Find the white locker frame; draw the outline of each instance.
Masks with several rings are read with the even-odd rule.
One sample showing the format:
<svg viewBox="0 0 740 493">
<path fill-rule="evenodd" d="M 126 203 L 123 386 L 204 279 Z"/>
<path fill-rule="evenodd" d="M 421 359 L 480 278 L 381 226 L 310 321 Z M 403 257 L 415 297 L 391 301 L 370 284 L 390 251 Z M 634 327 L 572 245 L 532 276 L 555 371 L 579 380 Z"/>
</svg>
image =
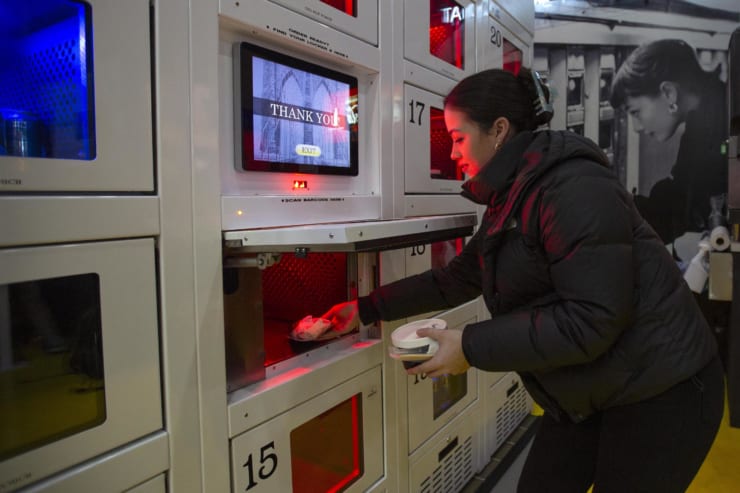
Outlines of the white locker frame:
<svg viewBox="0 0 740 493">
<path fill-rule="evenodd" d="M 382 360 L 381 351 L 382 345 L 379 340 L 357 341 L 350 347 L 334 352 L 332 356 L 293 370 L 285 374 L 265 380 L 235 391 L 228 395 L 228 415 L 229 437 L 233 438 L 269 420 L 274 416 L 288 411 L 303 402 L 342 383 L 348 375 L 360 369 L 368 368 Z"/>
<path fill-rule="evenodd" d="M 392 56 L 383 56 L 392 63 L 389 72 L 393 74 L 392 87 L 392 109 L 394 117 L 392 121 L 392 139 L 400 144 L 393 145 L 392 175 L 393 217 L 399 218 L 440 214 L 449 214 L 477 212 L 477 205 L 457 194 L 419 193 L 406 193 L 406 147 L 408 143 L 406 137 L 407 103 L 404 91 L 408 85 L 443 97 L 453 88 L 457 80 L 444 73 L 408 60 L 404 55 L 406 47 L 402 46 L 390 52 Z M 392 30 L 394 39 L 405 40 L 406 34 L 404 15 L 394 15 L 384 24 Z M 464 74 L 458 74 L 459 78 L 473 72 L 477 63 L 475 59 L 475 49 L 472 53 L 472 67 Z M 465 15 L 472 18 L 467 12 L 475 12 L 475 5 L 468 5 Z M 414 0 L 417 5 L 423 5 L 425 1 Z M 466 36 L 472 30 L 466 28 Z M 425 48 L 428 53 L 428 43 Z"/>
<path fill-rule="evenodd" d="M 169 464 L 168 434 L 162 430 L 119 449 L 115 449 L 92 460 L 24 489 L 24 493 L 61 493 L 94 491 L 104 493 L 123 492 L 148 493 L 156 491 L 164 492 L 165 490 L 138 489 L 153 481 L 157 483 L 159 477 L 164 485 L 164 474 Z"/>
<path fill-rule="evenodd" d="M 91 6 L 93 45 L 87 49 L 93 52 L 94 94 L 94 128 L 96 155 L 90 160 L 5 156 L 0 156 L 0 192 L 8 193 L 31 192 L 62 192 L 71 194 L 80 192 L 113 193 L 150 193 L 154 191 L 154 175 L 152 116 L 152 83 L 149 23 L 149 0 L 122 2 L 114 0 L 87 0 Z M 120 41 L 126 39 L 126 50 L 120 50 Z"/>
<path fill-rule="evenodd" d="M 154 129 L 157 169 L 156 196 L 147 201 L 135 196 L 122 213 L 112 204 L 101 209 L 113 211 L 121 224 L 105 223 L 94 211 L 103 198 L 73 197 L 73 206 L 63 205 L 67 225 L 91 219 L 89 226 L 75 224 L 70 239 L 94 236 L 100 228 L 109 237 L 148 235 L 151 229 L 158 235 L 162 333 L 164 411 L 169 444 L 166 478 L 169 492 L 230 491 L 229 447 L 226 393 L 221 266 L 221 186 L 218 166 L 223 158 L 220 146 L 220 123 L 219 32 L 231 22 L 222 12 L 218 0 L 203 0 L 189 4 L 176 0 L 152 0 L 154 31 Z M 401 112 L 404 68 L 401 3 L 392 0 L 378 0 L 378 48 L 360 42 L 368 48 L 362 62 L 370 64 L 379 84 L 376 110 L 379 121 L 378 144 L 380 215 L 383 219 L 405 217 L 402 158 L 403 148 L 399 145 L 398 116 Z M 399 453 L 399 412 L 389 398 L 397 393 L 398 384 L 392 372 L 383 371 L 385 461 L 400 468 L 386 468 L 384 480 L 369 487 L 369 492 L 405 491 L 409 483 L 408 455 Z M 249 1 L 250 8 L 259 23 L 249 35 L 265 34 L 265 24 L 274 24 L 282 33 L 275 31 L 267 37 L 279 45 L 311 50 L 304 40 L 291 38 L 280 26 L 297 14 L 267 0 Z M 390 279 L 403 265 L 403 256 L 393 252 L 382 252 L 381 278 Z M 347 37 L 319 23 L 301 21 L 300 25 L 311 29 L 332 31 L 339 52 Z M 424 208 L 447 214 L 446 205 L 423 199 Z M 23 233 L 25 238 L 54 238 L 51 232 Z M 63 201 L 50 199 L 30 215 L 37 217 L 42 207 L 62 205 Z M 396 322 L 379 324 L 384 335 L 401 323 Z M 415 73 L 424 75 L 426 68 L 414 66 Z M 399 364 L 386 356 L 382 364 Z M 27 205 L 36 198 L 17 199 Z M 76 211 L 85 211 L 79 220 Z M 286 15 L 270 15 L 278 11 Z"/>
<path fill-rule="evenodd" d="M 158 240 L 160 259 L 164 395 L 169 447 L 168 489 L 180 493 L 198 493 L 202 491 L 230 491 L 226 391 L 224 368 L 221 262 L 221 215 L 218 164 L 221 160 L 218 100 L 219 0 L 205 0 L 187 3 L 176 0 L 151 0 L 155 14 L 155 110 L 156 160 L 158 168 L 156 201 L 129 208 L 117 217 L 127 225 L 107 226 L 103 235 L 136 235 L 136 229 L 161 229 Z M 380 131 L 379 142 L 381 213 L 382 218 L 404 217 L 403 175 L 398 114 L 403 115 L 403 17 L 400 13 L 401 1 L 379 0 L 378 44 L 380 51 L 378 67 Z M 396 379 L 384 371 L 386 464 L 398 465 L 398 471 L 388 467 L 385 484 L 372 485 L 370 491 L 407 491 L 409 484 L 407 456 L 399 459 L 398 431 L 400 415 L 388 397 L 397 394 Z M 635 29 L 617 26 L 612 32 L 607 26 L 589 24 L 578 36 L 609 44 Z M 572 36 L 572 23 L 553 24 L 547 29 L 537 29 L 538 42 L 569 43 Z M 694 45 L 724 49 L 729 37 L 692 34 L 687 40 Z M 382 253 L 381 272 L 398 269 L 404 258 L 393 260 L 395 252 Z M 75 224 L 73 236 L 89 235 L 103 222 L 98 220 L 88 228 Z M 72 212 L 64 214 L 68 226 L 95 216 L 87 211 L 80 220 Z M 87 202 L 75 197 L 78 210 L 96 208 L 97 199 Z M 266 2 L 251 1 L 257 20 Z M 25 237 L 52 238 L 51 233 L 24 233 Z M 380 324 L 384 334 L 389 332 L 398 322 Z M 516 0 L 500 1 L 507 11 Z M 664 29 L 661 37 L 670 37 L 675 31 Z M 285 44 L 303 42 L 282 37 Z M 399 363 L 387 357 L 383 365 Z M 45 203 L 54 208 L 62 200 Z M 436 209 L 444 213 L 445 203 Z"/>
<path fill-rule="evenodd" d="M 166 481 L 165 474 L 161 474 L 125 492 L 126 493 L 166 493 Z"/>
<path fill-rule="evenodd" d="M 464 180 L 453 180 L 435 179 L 431 177 L 429 164 L 431 160 L 430 137 L 430 118 L 432 109 L 443 110 L 443 96 L 408 84 L 404 84 L 405 127 L 404 140 L 404 153 L 405 193 L 410 194 L 459 194 Z"/>
<path fill-rule="evenodd" d="M 383 400 L 381 392 L 382 378 L 380 364 L 333 387 L 321 393 L 314 391 L 312 398 L 282 413 L 274 413 L 270 420 L 236 437 L 231 440 L 232 492 L 244 491 L 243 484 L 249 484 L 247 490 L 258 492 L 290 491 L 291 487 L 290 431 L 358 393 L 362 393 L 362 436 L 364 468 L 363 475 L 345 491 L 352 492 L 362 492 L 381 480 L 384 472 L 383 415 Z M 260 481 L 251 476 L 245 481 L 245 474 L 242 470 L 246 456 L 254 460 Z M 277 466 L 283 469 L 277 471 Z"/>
<path fill-rule="evenodd" d="M 487 9 L 490 16 L 501 19 L 503 15 L 508 15 L 515 24 L 507 21 L 506 23 L 514 32 L 518 32 L 522 29 L 529 34 L 519 36 L 524 39 L 532 39 L 535 33 L 535 1 L 509 0 L 482 0 L 488 3 Z"/>
<path fill-rule="evenodd" d="M 403 80 L 398 80 L 395 85 L 397 94 L 395 114 L 404 116 L 394 119 L 393 125 L 396 130 L 393 134 L 402 136 L 402 144 L 394 147 L 394 174 L 396 178 L 394 192 L 396 199 L 396 217 L 408 217 L 432 215 L 441 213 L 450 214 L 476 212 L 477 206 L 471 201 L 464 198 L 457 193 L 441 193 L 439 182 L 444 180 L 432 180 L 429 176 L 427 168 L 428 162 L 427 156 L 429 146 L 428 135 L 428 127 L 422 126 L 412 130 L 420 130 L 421 144 L 409 135 L 409 109 L 407 97 L 409 92 L 424 96 L 441 106 L 443 98 L 454 86 L 455 82 L 428 69 L 414 64 L 403 63 Z M 414 153 L 418 151 L 419 145 L 423 145 L 425 159 L 419 160 Z M 409 186 L 419 192 L 408 192 Z"/>
<path fill-rule="evenodd" d="M 465 373 L 467 393 L 461 399 L 435 419 L 433 415 L 433 379 L 423 376 L 417 376 L 406 375 L 405 389 L 403 385 L 398 400 L 400 406 L 401 401 L 406 403 L 408 430 L 408 450 L 411 454 L 426 441 L 436 434 L 440 429 L 458 415 L 465 412 L 466 408 L 478 400 L 478 381 L 480 372 L 473 367 Z M 444 319 L 447 323 L 447 330 L 463 330 L 465 326 L 478 321 L 478 300 L 474 300 L 456 308 L 435 315 L 434 317 Z M 396 364 L 396 369 L 405 375 L 403 365 Z"/>
<path fill-rule="evenodd" d="M 475 3 L 471 0 L 455 0 L 462 8 L 465 23 L 464 44 L 464 52 L 465 60 L 462 70 L 431 54 L 429 44 L 429 0 L 404 0 L 403 5 L 403 18 L 402 39 L 404 40 L 403 53 L 405 63 L 412 63 L 426 68 L 457 81 L 475 72 L 476 68 L 475 55 L 476 38 L 475 33 Z"/>
<path fill-rule="evenodd" d="M 72 243 L 0 250 L 0 298 L 7 304 L 8 285 L 42 279 L 53 279 L 92 273 L 97 276 L 99 283 L 102 360 L 105 385 L 103 422 L 60 437 L 43 437 L 48 441 L 0 462 L 0 488 L 24 486 L 47 478 L 153 433 L 162 428 L 158 313 L 156 288 L 154 240 L 150 237 L 130 240 Z M 6 320 L 0 328 L 0 337 L 6 345 L 10 339 L 9 324 Z M 12 366 L 12 354 L 0 354 L 0 368 Z M 143 402 L 135 402 L 130 399 L 131 393 L 137 393 Z"/>
<path fill-rule="evenodd" d="M 490 0 L 486 9 L 484 4 L 483 13 L 478 17 L 476 54 L 477 58 L 477 70 L 479 71 L 490 68 L 503 68 L 503 39 L 506 39 L 522 51 L 522 65 L 531 68 L 532 63 L 534 38 L 532 33 L 526 30 L 511 16 L 504 10 L 499 9 L 495 2 Z"/>
<path fill-rule="evenodd" d="M 320 23 L 331 26 L 340 31 L 376 46 L 378 45 L 378 0 L 368 0 L 356 1 L 357 11 L 357 17 L 346 16 L 342 17 L 337 9 L 318 0 L 270 0 L 292 10 L 300 13 Z"/>
</svg>

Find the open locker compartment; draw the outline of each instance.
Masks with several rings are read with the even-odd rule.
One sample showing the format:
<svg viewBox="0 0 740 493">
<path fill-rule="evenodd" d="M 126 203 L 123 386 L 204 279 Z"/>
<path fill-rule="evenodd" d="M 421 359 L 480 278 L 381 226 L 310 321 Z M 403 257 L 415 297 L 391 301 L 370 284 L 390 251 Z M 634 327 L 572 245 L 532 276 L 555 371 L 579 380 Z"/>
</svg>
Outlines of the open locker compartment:
<svg viewBox="0 0 740 493">
<path fill-rule="evenodd" d="M 246 430 L 281 409 L 286 410 L 319 391 L 337 383 L 342 375 L 368 368 L 383 361 L 380 324 L 359 327 L 345 334 L 327 334 L 334 337 L 299 342 L 291 337 L 291 331 L 297 321 L 308 315 L 319 317 L 336 304 L 367 294 L 379 285 L 379 252 L 470 236 L 477 221 L 475 213 L 462 215 L 436 216 L 399 220 L 307 225 L 288 227 L 224 232 L 223 264 L 224 272 L 224 318 L 231 435 Z"/>
</svg>

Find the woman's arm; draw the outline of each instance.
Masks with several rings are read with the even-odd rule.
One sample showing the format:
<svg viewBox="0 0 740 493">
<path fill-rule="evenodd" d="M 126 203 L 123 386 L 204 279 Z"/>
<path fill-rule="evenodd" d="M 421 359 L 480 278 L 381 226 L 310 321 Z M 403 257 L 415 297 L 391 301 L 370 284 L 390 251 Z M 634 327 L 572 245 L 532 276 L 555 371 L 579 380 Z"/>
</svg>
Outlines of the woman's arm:
<svg viewBox="0 0 740 493">
<path fill-rule="evenodd" d="M 480 295 L 480 282 L 481 274 L 478 259 L 478 233 L 471 239 L 460 254 L 445 267 L 440 269 L 434 269 L 393 282 L 378 288 L 367 296 L 358 299 L 360 317 L 363 323 L 371 323 L 378 320 L 394 320 L 430 311 L 455 307 Z"/>
</svg>

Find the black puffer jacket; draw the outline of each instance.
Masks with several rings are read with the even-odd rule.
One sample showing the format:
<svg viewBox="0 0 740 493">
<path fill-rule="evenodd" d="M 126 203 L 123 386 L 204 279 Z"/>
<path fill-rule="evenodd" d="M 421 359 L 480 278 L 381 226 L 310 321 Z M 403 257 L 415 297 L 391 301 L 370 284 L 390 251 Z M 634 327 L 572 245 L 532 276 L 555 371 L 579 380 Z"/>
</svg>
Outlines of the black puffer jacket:
<svg viewBox="0 0 740 493">
<path fill-rule="evenodd" d="M 479 229 L 460 255 L 443 269 L 436 269 L 383 286 L 359 301 L 360 315 L 365 324 L 379 319 L 392 320 L 423 312 L 453 307 L 482 294 L 493 318 L 467 326 L 463 333 L 463 351 L 470 365 L 485 371 L 518 371 L 533 399 L 558 419 L 566 415 L 577 423 L 598 410 L 651 397 L 692 376 L 712 359 L 717 351 L 714 338 L 682 276 L 662 242 L 637 212 L 631 197 L 609 169 L 606 157 L 591 141 L 570 132 L 522 132 L 508 142 L 477 176 L 465 183 L 463 195 L 488 207 Z"/>
</svg>

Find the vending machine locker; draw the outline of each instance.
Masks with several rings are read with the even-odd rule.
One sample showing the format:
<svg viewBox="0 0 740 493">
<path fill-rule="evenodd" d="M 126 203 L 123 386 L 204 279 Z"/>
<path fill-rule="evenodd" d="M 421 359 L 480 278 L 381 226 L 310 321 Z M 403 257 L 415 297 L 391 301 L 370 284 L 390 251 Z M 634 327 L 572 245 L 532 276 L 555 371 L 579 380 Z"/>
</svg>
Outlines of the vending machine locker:
<svg viewBox="0 0 740 493">
<path fill-rule="evenodd" d="M 404 30 L 403 34 L 404 46 L 404 59 L 427 68 L 454 80 L 458 80 L 474 72 L 476 68 L 475 57 L 475 3 L 470 0 L 406 0 L 404 4 Z"/>
<path fill-rule="evenodd" d="M 339 31 L 367 42 L 372 45 L 378 45 L 378 0 L 270 0 L 292 10 L 300 13 L 317 22 L 331 27 Z"/>
<path fill-rule="evenodd" d="M 490 68 L 501 68 L 516 74 L 522 65 L 531 67 L 533 38 L 533 34 L 526 30 L 508 14 L 491 1 L 489 5 L 488 14 L 481 17 L 478 21 L 478 70 Z"/>
<path fill-rule="evenodd" d="M 382 477 L 384 466 L 382 384 L 380 367 L 375 367 L 351 378 L 331 389 L 307 401 L 232 439 L 231 444 L 232 490 L 237 491 L 268 492 L 285 491 L 299 492 L 330 491 L 362 492 Z"/>
<path fill-rule="evenodd" d="M 150 27 L 151 6 L 148 0 L 121 2 L 113 0 L 47 0 L 14 6 L 13 13 L 4 10 L 0 24 L 0 39 L 4 48 L 0 63 L 0 192 L 9 193 L 41 192 L 60 193 L 151 193 L 154 189 L 154 167 L 152 93 L 152 45 Z M 126 40 L 125 49 L 121 49 L 121 40 Z"/>
</svg>

